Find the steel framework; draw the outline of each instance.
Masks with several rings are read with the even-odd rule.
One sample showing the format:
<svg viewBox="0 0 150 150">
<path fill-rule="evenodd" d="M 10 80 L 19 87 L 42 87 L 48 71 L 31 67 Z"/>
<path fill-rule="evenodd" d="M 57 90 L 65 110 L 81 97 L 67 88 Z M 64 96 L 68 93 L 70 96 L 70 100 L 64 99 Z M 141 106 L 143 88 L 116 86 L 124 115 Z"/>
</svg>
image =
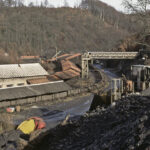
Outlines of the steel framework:
<svg viewBox="0 0 150 150">
<path fill-rule="evenodd" d="M 89 61 L 93 61 L 95 59 L 103 59 L 101 60 L 108 59 L 118 59 L 118 60 L 122 59 L 120 60 L 125 59 L 136 59 L 139 54 L 138 52 L 86 52 L 88 53 L 84 53 L 82 56 L 82 78 L 88 78 L 89 66 Z"/>
</svg>

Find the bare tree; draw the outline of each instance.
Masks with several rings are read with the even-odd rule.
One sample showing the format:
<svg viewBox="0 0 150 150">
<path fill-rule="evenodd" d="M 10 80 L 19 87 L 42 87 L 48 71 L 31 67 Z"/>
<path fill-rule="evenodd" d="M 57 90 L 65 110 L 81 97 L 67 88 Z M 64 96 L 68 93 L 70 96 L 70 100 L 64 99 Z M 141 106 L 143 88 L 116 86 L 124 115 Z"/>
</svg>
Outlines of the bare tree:
<svg viewBox="0 0 150 150">
<path fill-rule="evenodd" d="M 24 6 L 24 0 L 18 0 L 18 7 L 20 7 Z"/>
<path fill-rule="evenodd" d="M 45 0 L 44 2 L 44 6 L 47 7 L 48 7 L 49 3 L 48 0 Z"/>
<path fill-rule="evenodd" d="M 65 0 L 64 1 L 64 7 L 69 7 L 69 5 L 67 1 Z"/>
<path fill-rule="evenodd" d="M 30 2 L 28 6 L 29 7 L 34 7 L 34 6 L 33 2 Z"/>
<path fill-rule="evenodd" d="M 10 7 L 14 5 L 14 0 L 6 0 L 2 1 L 2 0 L 0 1 L 3 2 L 5 7 Z"/>
<path fill-rule="evenodd" d="M 42 1 L 41 2 L 40 7 L 44 7 L 44 5 Z"/>
<path fill-rule="evenodd" d="M 123 3 L 124 7 L 130 12 L 128 13 L 132 13 L 136 15 L 137 19 L 137 21 L 139 21 L 142 25 L 143 32 L 144 34 L 146 33 L 150 33 L 150 8 L 149 10 L 150 6 L 150 0 L 138 0 L 134 2 L 130 0 L 124 0 Z"/>
<path fill-rule="evenodd" d="M 0 0 L 0 7 L 4 7 L 5 4 L 3 0 Z"/>
</svg>

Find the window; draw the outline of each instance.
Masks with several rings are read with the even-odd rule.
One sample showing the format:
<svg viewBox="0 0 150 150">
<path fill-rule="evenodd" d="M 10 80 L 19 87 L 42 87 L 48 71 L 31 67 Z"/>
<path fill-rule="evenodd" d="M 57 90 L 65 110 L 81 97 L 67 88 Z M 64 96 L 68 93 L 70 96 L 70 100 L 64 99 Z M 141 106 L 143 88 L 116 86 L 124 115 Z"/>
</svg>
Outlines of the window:
<svg viewBox="0 0 150 150">
<path fill-rule="evenodd" d="M 24 85 L 24 83 L 19 83 L 16 85 L 20 86 Z"/>
<path fill-rule="evenodd" d="M 8 87 L 13 87 L 13 84 L 9 84 L 9 85 L 6 86 Z"/>
</svg>

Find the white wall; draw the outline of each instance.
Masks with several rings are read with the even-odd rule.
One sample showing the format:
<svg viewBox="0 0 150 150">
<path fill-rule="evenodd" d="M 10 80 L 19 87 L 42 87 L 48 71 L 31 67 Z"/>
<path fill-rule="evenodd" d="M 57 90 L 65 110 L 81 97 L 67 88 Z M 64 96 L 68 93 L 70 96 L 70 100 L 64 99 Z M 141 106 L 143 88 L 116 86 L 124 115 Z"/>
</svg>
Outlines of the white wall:
<svg viewBox="0 0 150 150">
<path fill-rule="evenodd" d="M 38 77 L 33 77 L 23 78 L 19 78 L 5 79 L 0 79 L 0 88 L 8 88 L 8 86 L 11 87 L 15 87 L 20 86 L 27 85 L 27 81 L 28 79 L 41 78 L 46 76 L 40 76 Z M 22 84 L 23 85 L 18 85 L 18 84 Z"/>
</svg>

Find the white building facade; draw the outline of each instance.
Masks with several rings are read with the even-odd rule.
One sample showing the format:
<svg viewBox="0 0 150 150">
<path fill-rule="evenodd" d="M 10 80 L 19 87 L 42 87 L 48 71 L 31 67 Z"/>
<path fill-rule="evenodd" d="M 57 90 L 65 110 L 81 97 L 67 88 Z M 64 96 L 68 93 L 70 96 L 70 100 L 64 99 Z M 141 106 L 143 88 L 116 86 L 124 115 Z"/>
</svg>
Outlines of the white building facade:
<svg viewBox="0 0 150 150">
<path fill-rule="evenodd" d="M 33 63 L 31 64 L 12 64 L 4 65 L 0 65 L 0 88 L 5 88 L 12 87 L 23 86 L 28 84 L 27 80 L 35 79 L 40 80 L 41 78 L 45 78 L 49 75 L 47 71 L 38 63 Z"/>
</svg>

